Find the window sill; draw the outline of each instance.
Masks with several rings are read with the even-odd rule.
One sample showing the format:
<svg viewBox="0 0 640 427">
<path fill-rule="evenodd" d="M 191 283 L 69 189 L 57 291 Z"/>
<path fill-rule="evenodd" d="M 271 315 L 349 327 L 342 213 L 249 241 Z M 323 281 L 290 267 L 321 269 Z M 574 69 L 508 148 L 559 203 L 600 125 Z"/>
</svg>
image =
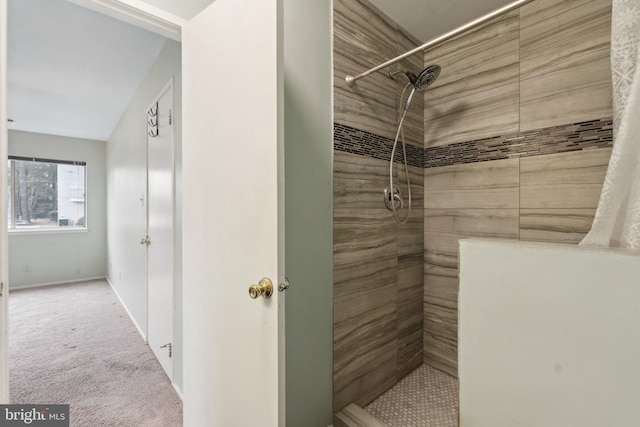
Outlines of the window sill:
<svg viewBox="0 0 640 427">
<path fill-rule="evenodd" d="M 82 233 L 89 232 L 89 228 L 63 227 L 29 227 L 31 228 L 19 229 L 8 229 L 8 235 L 23 235 L 46 234 L 59 234 Z"/>
</svg>

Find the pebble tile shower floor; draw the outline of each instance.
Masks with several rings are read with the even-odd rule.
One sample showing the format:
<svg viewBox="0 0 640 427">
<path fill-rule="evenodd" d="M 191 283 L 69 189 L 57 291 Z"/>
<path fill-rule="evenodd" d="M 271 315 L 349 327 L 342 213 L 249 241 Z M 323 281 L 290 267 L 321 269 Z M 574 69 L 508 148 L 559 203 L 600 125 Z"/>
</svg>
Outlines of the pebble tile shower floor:
<svg viewBox="0 0 640 427">
<path fill-rule="evenodd" d="M 458 388 L 456 379 L 444 373 L 426 365 L 422 365 L 374 401 L 364 408 L 391 427 L 456 427 L 458 415 Z"/>
</svg>

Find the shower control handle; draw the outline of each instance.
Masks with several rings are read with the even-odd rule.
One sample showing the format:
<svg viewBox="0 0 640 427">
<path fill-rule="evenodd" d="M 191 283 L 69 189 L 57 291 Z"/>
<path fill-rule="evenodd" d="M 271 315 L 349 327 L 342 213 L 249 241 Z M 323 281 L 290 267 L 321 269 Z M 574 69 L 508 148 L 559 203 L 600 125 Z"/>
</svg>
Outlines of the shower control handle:
<svg viewBox="0 0 640 427">
<path fill-rule="evenodd" d="M 270 298 L 273 293 L 273 285 L 270 279 L 265 277 L 260 280 L 258 285 L 253 285 L 249 287 L 249 295 L 252 299 L 256 299 L 260 296 L 263 296 L 265 298 Z"/>
<path fill-rule="evenodd" d="M 386 204 L 387 209 L 391 210 L 396 209 L 403 209 L 403 200 L 402 195 L 398 186 L 394 185 L 392 190 L 391 185 L 388 185 L 383 192 L 384 196 L 385 206 Z"/>
<path fill-rule="evenodd" d="M 393 196 L 394 202 L 399 202 L 399 208 L 402 209 L 403 207 L 403 201 L 402 197 L 398 194 L 394 194 Z"/>
</svg>

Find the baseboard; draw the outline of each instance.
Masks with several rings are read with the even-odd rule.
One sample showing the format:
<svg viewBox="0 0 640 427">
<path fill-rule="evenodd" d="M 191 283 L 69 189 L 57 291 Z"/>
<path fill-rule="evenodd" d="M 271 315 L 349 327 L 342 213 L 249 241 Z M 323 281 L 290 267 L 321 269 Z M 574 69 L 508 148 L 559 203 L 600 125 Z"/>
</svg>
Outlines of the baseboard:
<svg viewBox="0 0 640 427">
<path fill-rule="evenodd" d="M 136 328 L 146 344 L 148 342 L 146 334 L 139 325 L 129 310 L 127 306 L 112 283 L 108 277 L 105 278 L 124 309 Z"/>
<path fill-rule="evenodd" d="M 30 289 L 34 288 L 51 286 L 76 283 L 90 281 L 108 279 L 104 276 L 100 276 L 98 277 L 94 277 L 78 279 L 61 281 L 53 282 L 48 282 L 36 284 L 27 285 L 11 287 L 9 283 L 9 292 L 24 289 Z"/>
<path fill-rule="evenodd" d="M 184 401 L 182 393 L 178 388 L 175 382 L 171 381 L 171 383 L 174 389 L 181 401 Z"/>
</svg>

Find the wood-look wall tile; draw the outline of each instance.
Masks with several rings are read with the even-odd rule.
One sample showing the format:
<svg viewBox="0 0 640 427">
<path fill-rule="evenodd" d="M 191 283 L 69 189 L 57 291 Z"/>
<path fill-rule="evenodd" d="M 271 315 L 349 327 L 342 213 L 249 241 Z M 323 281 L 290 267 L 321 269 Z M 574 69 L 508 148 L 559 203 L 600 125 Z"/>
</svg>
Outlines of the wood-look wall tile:
<svg viewBox="0 0 640 427">
<path fill-rule="evenodd" d="M 481 190 L 459 190 L 455 191 L 449 190 L 443 190 L 437 191 L 428 189 L 425 193 L 425 204 L 427 208 L 444 209 L 448 209 L 452 208 L 459 209 L 471 209 L 475 208 L 492 209 L 508 209 L 518 205 L 518 190 L 516 186 L 511 188 L 500 188 Z"/>
<path fill-rule="evenodd" d="M 386 215 L 386 209 L 367 209 L 337 208 L 334 212 L 334 254 L 335 262 L 339 265 L 346 265 L 372 258 L 397 257 L 397 239 L 395 222 Z"/>
<path fill-rule="evenodd" d="M 397 349 L 397 345 L 394 341 L 384 345 L 377 344 L 372 340 L 377 347 L 363 356 L 359 357 L 357 348 L 352 348 L 345 351 L 353 351 L 349 365 L 334 366 L 334 411 L 338 411 L 350 403 L 355 402 L 361 406 L 365 406 L 396 383 Z M 337 348 L 334 352 L 334 365 L 338 357 L 338 362 L 342 361 L 341 356 L 345 350 Z"/>
<path fill-rule="evenodd" d="M 397 225 L 398 235 L 398 257 L 413 254 L 418 254 L 422 255 L 424 248 L 424 204 L 423 169 L 413 167 L 409 167 L 412 192 L 412 209 L 407 224 Z M 400 189 L 405 198 L 405 204 L 407 198 L 405 173 L 400 173 Z M 399 211 L 399 219 L 404 219 L 407 214 L 406 208 Z M 400 169 L 404 170 L 404 166 Z"/>
<path fill-rule="evenodd" d="M 373 259 L 364 259 L 360 261 L 344 264 L 337 264 L 334 255 L 334 301 L 344 296 L 357 293 L 368 290 L 370 287 L 374 287 L 397 282 L 397 269 L 398 265 L 396 257 L 384 257 Z"/>
<path fill-rule="evenodd" d="M 610 70 L 611 0 L 573 0 L 569 1 L 539 0 L 521 8 L 520 40 L 521 45 L 520 62 L 521 69 L 520 98 L 520 130 L 523 131 L 610 116 L 612 92 Z"/>
<path fill-rule="evenodd" d="M 395 383 L 396 379 L 398 345 L 397 314 L 397 258 L 392 258 L 393 263 L 384 270 L 393 273 L 388 275 L 366 274 L 359 279 L 335 284 L 337 295 L 334 295 L 334 408 L 339 409 L 349 403 L 354 402 L 364 405 Z M 340 274 L 338 269 L 335 274 Z"/>
<path fill-rule="evenodd" d="M 424 308 L 424 362 L 453 375 L 457 375 L 457 322 L 458 270 L 459 260 L 458 251 L 460 239 L 477 236 L 510 238 L 517 239 L 519 235 L 519 226 L 518 209 L 494 210 L 490 209 L 454 210 L 439 210 L 425 209 L 425 224 Z"/>
<path fill-rule="evenodd" d="M 591 228 L 595 214 L 596 209 L 521 209 L 520 216 L 520 240 L 526 240 L 558 243 L 577 244 L 582 240 Z"/>
<path fill-rule="evenodd" d="M 420 147 L 424 147 L 424 96 L 417 94 L 413 97 L 412 102 L 403 126 L 403 131 L 407 142 Z M 417 54 L 401 61 L 389 69 L 395 71 L 410 71 L 418 75 L 423 68 L 423 54 Z M 404 75 L 398 75 L 396 80 L 401 86 L 397 93 L 398 116 L 397 120 L 399 121 L 401 113 L 404 109 L 410 90 L 408 89 L 401 100 L 402 88 L 408 81 Z M 398 55 L 414 49 L 417 45 L 400 32 L 397 32 L 397 51 Z"/>
<path fill-rule="evenodd" d="M 423 260 L 422 252 L 417 254 L 399 257 L 398 262 L 398 298 L 397 307 L 398 329 L 398 366 L 397 379 L 399 380 L 422 364 L 423 354 Z"/>
<path fill-rule="evenodd" d="M 397 128 L 395 97 L 395 88 L 388 88 L 388 77 L 374 75 L 366 82 L 350 88 L 344 83 L 344 76 L 353 73 L 349 68 L 343 67 L 339 68 L 336 64 L 334 76 L 334 118 L 335 122 L 363 130 L 388 138 L 393 139 Z M 342 59 L 340 55 L 334 54 L 336 63 Z M 364 67 L 351 67 L 351 69 L 363 70 L 368 68 Z M 418 146 L 416 141 L 411 141 L 414 145 Z"/>
<path fill-rule="evenodd" d="M 395 383 L 397 363 L 397 285 L 398 269 L 396 224 L 389 218 L 383 218 L 381 214 L 386 214 L 386 209 L 367 209 L 335 208 L 334 213 L 334 408 L 338 410 L 352 401 L 363 405 Z"/>
<path fill-rule="evenodd" d="M 585 184 L 583 185 L 534 185 L 522 187 L 521 192 L 521 204 L 522 208 L 537 209 L 562 209 L 566 208 L 573 209 L 596 209 L 603 184 Z"/>
<path fill-rule="evenodd" d="M 384 209 L 378 213 L 380 219 L 389 220 L 395 224 L 391 212 L 387 210 L 384 204 L 383 190 L 389 184 L 389 162 L 342 152 L 334 151 L 334 209 L 348 208 L 353 209 Z M 412 192 L 412 211 L 408 224 L 399 226 L 397 230 L 399 255 L 422 251 L 423 209 L 424 192 L 423 188 L 423 169 L 409 166 Z M 404 165 L 400 166 L 396 164 L 394 184 L 398 185 L 403 196 L 405 204 L 409 202 Z M 397 213 L 401 219 L 407 215 L 406 206 Z"/>
<path fill-rule="evenodd" d="M 438 63 L 442 68 L 441 74 L 434 84 L 424 92 L 425 108 L 425 116 L 424 135 L 425 147 L 430 147 L 518 132 L 519 78 L 519 21 L 517 10 L 497 18 L 477 29 L 427 51 L 425 55 L 425 66 Z"/>
<path fill-rule="evenodd" d="M 609 161 L 611 149 L 595 149 L 526 158 L 521 159 L 520 173 L 521 185 L 521 222 L 520 239 L 525 240 L 532 240 L 562 243 L 578 243 L 590 229 Z"/>
<path fill-rule="evenodd" d="M 355 75 L 395 56 L 395 30 L 391 29 L 383 20 L 359 2 L 337 0 L 334 5 L 334 120 L 339 123 L 378 134 L 393 139 L 393 131 L 396 121 L 396 94 L 397 84 L 382 74 L 375 74 L 366 79 L 362 79 L 354 86 L 348 87 L 344 79 L 347 74 Z"/>
<path fill-rule="evenodd" d="M 389 162 L 348 153 L 334 151 L 334 208 L 385 208 L 383 192 L 389 181 Z"/>
<path fill-rule="evenodd" d="M 424 274 L 424 302 L 431 304 L 456 310 L 458 306 L 458 284 L 457 269 L 456 272 L 456 277 L 439 275 L 428 272 Z"/>
<path fill-rule="evenodd" d="M 458 320 L 457 309 L 453 309 L 448 307 L 444 307 L 426 302 L 424 303 L 425 319 L 425 324 L 424 329 L 425 335 L 432 335 L 436 336 L 444 341 L 457 342 Z"/>
<path fill-rule="evenodd" d="M 412 166 L 409 166 L 409 175 L 412 192 L 412 206 L 415 206 L 419 210 L 424 208 L 424 169 Z M 407 182 L 404 164 L 401 165 L 396 162 L 394 166 L 394 184 L 398 185 L 403 195 L 407 196 Z"/>
<path fill-rule="evenodd" d="M 453 340 L 445 338 L 439 335 L 428 333 L 427 329 L 429 324 L 438 322 L 438 318 L 428 314 L 430 309 L 425 303 L 425 311 L 424 358 L 424 363 L 451 375 L 457 377 L 457 365 L 458 353 L 457 338 Z"/>
<path fill-rule="evenodd" d="M 519 159 L 506 159 L 487 162 L 472 163 L 460 165 L 456 165 L 425 169 L 425 180 L 424 184 L 425 192 L 433 190 L 476 190 L 500 188 L 517 188 L 519 183 Z M 425 206 L 428 207 L 428 200 Z M 425 199 L 429 198 L 425 194 Z"/>
<path fill-rule="evenodd" d="M 335 208 L 334 213 L 334 302 L 339 305 L 340 299 L 381 287 L 389 286 L 397 282 L 397 240 L 395 222 L 386 216 L 386 209 L 367 209 Z M 336 321 L 345 316 L 349 317 L 350 310 L 344 313 L 336 311 Z"/>
<path fill-rule="evenodd" d="M 374 133 L 393 139 L 395 135 L 399 119 L 399 95 L 405 82 L 401 80 L 393 81 L 386 72 L 375 73 L 365 79 L 361 79 L 352 87 L 347 86 L 344 79 L 347 74 L 356 75 L 378 64 L 386 61 L 398 55 L 398 31 L 391 27 L 380 17 L 360 2 L 354 1 L 337 0 L 334 5 L 334 120 L 339 123 Z M 406 142 L 422 148 L 423 137 L 418 128 L 410 124 L 420 119 L 416 116 L 412 118 L 405 134 Z M 414 115 L 420 110 L 415 110 Z"/>
<path fill-rule="evenodd" d="M 457 376 L 457 338 L 456 334 L 458 322 L 457 310 L 458 306 L 458 280 L 457 269 L 453 269 L 455 277 L 444 276 L 425 273 L 424 309 L 425 317 L 424 323 L 423 352 L 424 363 L 428 364 L 452 375 Z"/>
<path fill-rule="evenodd" d="M 508 159 L 503 160 L 425 169 L 425 209 L 509 209 L 518 208 L 518 188 L 519 178 L 518 167 L 519 163 L 518 159 Z"/>
<path fill-rule="evenodd" d="M 458 258 L 459 240 L 478 236 L 441 233 L 437 233 L 426 231 L 424 239 L 425 251 L 425 273 L 436 274 L 457 277 L 457 272 L 454 274 L 447 274 L 444 272 L 438 273 L 435 271 L 429 271 L 437 267 L 457 270 L 458 266 Z M 517 226 L 507 234 L 512 238 L 517 238 L 519 232 Z M 480 236 L 481 237 L 496 237 L 494 236 Z"/>
<path fill-rule="evenodd" d="M 375 12 L 360 2 L 348 0 L 335 0 L 333 4 L 334 10 L 334 33 L 343 33 L 340 37 L 350 42 L 354 49 L 363 49 L 357 52 L 360 56 L 359 60 L 366 61 L 372 66 L 382 61 L 390 59 L 387 54 L 396 52 L 396 30 L 386 23 L 384 19 Z M 349 34 L 344 32 L 346 27 Z"/>
<path fill-rule="evenodd" d="M 422 209 L 418 207 L 414 207 L 406 223 L 398 226 L 398 256 L 402 256 L 414 254 L 422 254 L 424 247 L 424 221 L 422 217 Z M 400 216 L 402 220 L 406 214 L 405 212 L 401 212 Z"/>
<path fill-rule="evenodd" d="M 436 267 L 443 269 L 449 269 L 454 270 L 451 275 L 457 277 L 458 259 L 458 240 L 465 237 L 463 236 L 451 234 L 425 232 L 424 242 L 425 248 L 425 252 L 424 256 L 425 262 L 425 271 L 434 274 L 448 275 L 446 270 L 439 272 L 435 271 Z"/>
<path fill-rule="evenodd" d="M 563 184 L 570 185 L 593 184 L 603 184 L 611 154 L 611 148 L 604 149 L 596 149 L 522 158 L 520 162 L 520 178 L 522 186 L 537 185 L 546 185 Z"/>
<path fill-rule="evenodd" d="M 425 209 L 425 222 L 424 226 L 425 232 L 436 233 L 446 233 L 478 237 L 491 237 L 518 238 L 519 222 L 519 210 L 517 209 Z"/>
<path fill-rule="evenodd" d="M 353 335 L 363 326 L 376 319 L 378 314 L 384 318 L 386 314 L 395 316 L 396 310 L 396 305 L 397 291 L 395 282 L 385 283 L 379 283 L 383 281 L 371 281 L 369 288 L 363 289 L 356 293 L 347 293 L 334 298 L 335 310 L 334 321 L 336 326 L 334 340 L 337 346 L 350 345 L 346 342 L 355 336 Z"/>
<path fill-rule="evenodd" d="M 593 209 L 597 207 L 610 155 L 610 149 L 588 150 L 533 157 L 521 159 L 521 171 L 520 206 L 524 209 Z"/>
</svg>

